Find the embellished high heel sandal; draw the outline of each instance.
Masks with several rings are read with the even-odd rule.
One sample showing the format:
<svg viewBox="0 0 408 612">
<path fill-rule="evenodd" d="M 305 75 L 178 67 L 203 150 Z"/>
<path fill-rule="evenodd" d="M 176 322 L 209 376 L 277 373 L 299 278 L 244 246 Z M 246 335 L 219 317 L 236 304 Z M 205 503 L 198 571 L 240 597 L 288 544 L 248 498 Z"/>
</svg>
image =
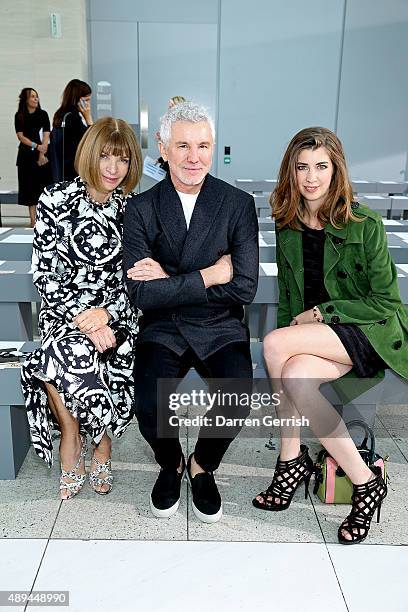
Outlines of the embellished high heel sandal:
<svg viewBox="0 0 408 612">
<path fill-rule="evenodd" d="M 376 477 L 364 484 L 358 485 L 353 485 L 352 505 L 352 509 L 350 513 L 340 526 L 338 530 L 338 540 L 340 544 L 350 545 L 359 543 L 366 539 L 371 525 L 371 521 L 376 509 L 377 511 L 377 523 L 379 523 L 382 503 L 387 495 L 387 485 L 382 477 L 381 468 L 377 466 L 371 466 L 370 469 Z M 348 539 L 345 534 L 350 536 Z"/>
<path fill-rule="evenodd" d="M 110 457 L 106 462 L 102 463 L 95 457 L 95 445 L 93 444 L 94 450 L 91 461 L 95 464 L 96 468 L 89 473 L 89 482 L 91 487 L 97 494 L 102 495 L 106 495 L 111 492 L 113 485 L 113 478 L 111 466 L 111 461 Z M 97 488 L 101 487 L 106 484 L 109 488 L 105 491 L 98 490 Z M 105 473 L 107 475 L 102 478 L 100 476 L 101 473 Z"/>
<path fill-rule="evenodd" d="M 87 444 L 86 436 L 81 436 L 81 448 L 80 455 L 76 464 L 70 471 L 66 471 L 61 464 L 60 491 L 66 489 L 71 493 L 68 497 L 63 499 L 63 501 L 71 499 L 80 492 L 85 482 L 86 474 L 78 474 L 77 471 L 85 457 L 88 449 Z M 67 482 L 63 479 L 70 479 L 70 482 Z"/>
<path fill-rule="evenodd" d="M 288 508 L 297 489 L 303 481 L 305 484 L 305 499 L 307 499 L 310 479 L 313 473 L 314 467 L 313 462 L 308 453 L 308 447 L 301 445 L 299 456 L 289 461 L 282 461 L 278 458 L 272 482 L 266 491 L 260 493 L 261 501 L 256 498 L 253 499 L 252 504 L 257 508 L 270 511 L 282 511 Z"/>
</svg>

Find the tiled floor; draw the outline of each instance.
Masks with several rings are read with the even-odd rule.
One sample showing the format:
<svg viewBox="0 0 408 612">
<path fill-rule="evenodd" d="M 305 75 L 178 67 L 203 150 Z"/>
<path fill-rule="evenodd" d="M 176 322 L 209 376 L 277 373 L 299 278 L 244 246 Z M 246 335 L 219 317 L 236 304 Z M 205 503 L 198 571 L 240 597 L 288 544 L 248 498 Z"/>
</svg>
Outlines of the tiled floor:
<svg viewBox="0 0 408 612">
<path fill-rule="evenodd" d="M 390 485 L 380 524 L 374 523 L 365 544 L 345 548 L 337 544 L 337 527 L 348 511 L 348 507 L 324 505 L 313 495 L 304 500 L 303 488 L 297 494 L 289 510 L 281 513 L 261 512 L 252 507 L 251 498 L 270 483 L 277 452 L 266 447 L 265 440 L 240 438 L 231 446 L 216 477 L 224 502 L 224 517 L 216 525 L 203 525 L 190 511 L 190 491 L 183 483 L 181 510 L 169 520 L 157 520 L 150 513 L 147 500 L 157 472 L 150 450 L 141 438 L 135 423 L 122 439 L 114 441 L 114 491 L 105 497 L 95 495 L 87 485 L 74 500 L 60 503 L 57 498 L 58 456 L 56 451 L 54 467 L 49 471 L 31 450 L 16 481 L 0 481 L 0 590 L 70 590 L 70 611 L 87 612 L 150 610 L 154 612 L 200 610 L 268 610 L 314 612 L 322 610 L 358 612 L 363 608 L 375 612 L 408 612 L 406 581 L 408 567 L 408 409 L 404 407 L 385 407 L 379 410 L 376 429 L 378 452 L 389 455 Z M 192 442 L 184 438 L 183 444 L 186 451 Z"/>
</svg>

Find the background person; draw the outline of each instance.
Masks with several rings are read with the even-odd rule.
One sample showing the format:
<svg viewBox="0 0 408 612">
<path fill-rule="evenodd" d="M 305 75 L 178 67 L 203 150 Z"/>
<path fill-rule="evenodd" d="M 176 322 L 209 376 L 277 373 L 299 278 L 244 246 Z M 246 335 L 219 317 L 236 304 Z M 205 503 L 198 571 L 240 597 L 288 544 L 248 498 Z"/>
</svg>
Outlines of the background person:
<svg viewBox="0 0 408 612">
<path fill-rule="evenodd" d="M 89 126 L 93 124 L 90 103 L 92 90 L 90 86 L 85 82 L 78 79 L 72 79 L 66 86 L 63 93 L 61 105 L 55 113 L 53 120 L 53 130 L 51 136 L 52 162 L 52 168 L 54 181 L 69 180 L 73 180 L 77 175 L 74 163 L 77 149 L 82 137 Z"/>
<path fill-rule="evenodd" d="M 35 89 L 28 87 L 20 91 L 18 109 L 15 115 L 15 130 L 20 143 L 16 163 L 18 171 L 18 204 L 29 206 L 30 226 L 34 227 L 38 199 L 45 186 L 51 182 L 51 177 L 47 155 L 50 132 L 50 122 L 47 112 L 41 108 L 38 93 Z"/>
<path fill-rule="evenodd" d="M 288 400 L 277 409 L 279 416 L 307 417 L 313 430 L 323 445 L 349 477 L 354 486 L 352 511 L 339 528 L 338 537 L 341 544 L 354 544 L 362 541 L 367 537 L 374 511 L 379 511 L 388 491 L 378 467 L 369 468 L 363 461 L 337 412 L 320 392 L 320 383 L 338 379 L 353 370 L 354 377 L 377 377 L 385 367 L 393 368 L 400 376 L 408 377 L 408 313 L 400 299 L 396 269 L 388 250 L 385 230 L 380 215 L 354 201 L 341 142 L 334 133 L 324 127 L 305 128 L 293 137 L 283 157 L 276 188 L 272 195 L 272 210 L 277 229 L 277 256 L 279 291 L 278 328 L 264 338 L 264 354 L 269 375 L 276 392 L 282 387 Z M 300 444 L 300 430 L 295 428 L 281 428 L 281 448 L 273 480 L 269 488 L 252 500 L 255 507 L 276 512 L 288 508 L 298 485 L 305 481 L 306 495 L 313 466 L 307 447 Z"/>
<path fill-rule="evenodd" d="M 54 458 L 50 431 L 54 425 L 61 430 L 60 454 L 62 475 L 60 481 L 61 499 L 69 499 L 79 492 L 85 481 L 86 434 L 90 436 L 94 444 L 89 484 L 98 493 L 107 494 L 112 488 L 110 457 L 111 441 L 105 430 L 110 427 L 115 436 L 121 436 L 132 419 L 133 373 L 133 345 L 137 328 L 136 318 L 129 304 L 122 277 L 122 222 L 126 199 L 139 180 L 141 173 L 141 151 L 132 128 L 122 120 L 108 117 L 98 120 L 81 140 L 76 157 L 76 165 L 79 175 L 74 181 L 55 185 L 45 190 L 40 199 L 34 233 L 33 256 L 33 280 L 42 299 L 39 321 L 41 347 L 28 357 L 22 368 L 22 383 L 33 445 L 37 454 L 50 466 Z"/>
<path fill-rule="evenodd" d="M 168 102 L 168 106 L 167 110 L 169 110 L 176 105 L 187 101 L 183 96 L 172 96 Z M 157 160 L 156 164 L 158 164 L 161 168 L 167 172 L 169 172 L 168 162 L 164 160 L 161 155 Z M 156 131 L 156 139 L 158 143 L 160 149 L 160 131 Z"/>
</svg>

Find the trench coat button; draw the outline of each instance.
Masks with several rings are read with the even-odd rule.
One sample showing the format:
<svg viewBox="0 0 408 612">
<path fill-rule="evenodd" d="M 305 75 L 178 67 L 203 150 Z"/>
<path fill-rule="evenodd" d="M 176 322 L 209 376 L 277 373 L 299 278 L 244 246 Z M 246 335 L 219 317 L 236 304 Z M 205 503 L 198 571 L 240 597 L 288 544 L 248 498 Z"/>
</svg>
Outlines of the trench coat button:
<svg viewBox="0 0 408 612">
<path fill-rule="evenodd" d="M 400 349 L 402 345 L 402 341 L 400 340 L 398 340 L 393 343 L 393 348 L 394 350 L 398 350 Z"/>
<path fill-rule="evenodd" d="M 115 247 L 119 244 L 119 240 L 115 237 L 113 237 L 109 239 L 109 246 L 113 248 Z"/>
<path fill-rule="evenodd" d="M 359 207 L 359 203 L 355 201 L 351 203 L 351 208 L 354 209 L 358 209 Z"/>
<path fill-rule="evenodd" d="M 378 324 L 382 325 L 386 325 L 387 321 L 388 320 L 380 320 L 382 321 L 378 321 Z"/>
<path fill-rule="evenodd" d="M 341 270 L 337 271 L 337 277 L 342 279 L 346 279 L 347 277 L 347 273 Z"/>
<path fill-rule="evenodd" d="M 340 322 L 340 318 L 336 315 L 336 316 L 331 317 L 331 322 L 334 323 L 338 323 Z"/>
<path fill-rule="evenodd" d="M 357 272 L 361 272 L 363 269 L 363 268 L 362 264 L 357 262 L 355 265 L 355 268 Z"/>
<path fill-rule="evenodd" d="M 79 212 L 78 209 L 74 208 L 70 210 L 70 216 L 75 217 L 73 218 L 77 218 L 79 216 Z"/>
<path fill-rule="evenodd" d="M 328 307 L 327 305 L 326 312 L 328 313 L 332 313 L 334 311 L 334 307 L 333 305 L 329 305 Z"/>
<path fill-rule="evenodd" d="M 333 244 L 339 245 L 343 243 L 343 239 L 338 237 L 334 237 L 333 242 L 335 243 Z"/>
<path fill-rule="evenodd" d="M 79 245 L 83 244 L 84 242 L 84 237 L 82 235 L 78 235 L 74 237 L 74 242 Z"/>
</svg>

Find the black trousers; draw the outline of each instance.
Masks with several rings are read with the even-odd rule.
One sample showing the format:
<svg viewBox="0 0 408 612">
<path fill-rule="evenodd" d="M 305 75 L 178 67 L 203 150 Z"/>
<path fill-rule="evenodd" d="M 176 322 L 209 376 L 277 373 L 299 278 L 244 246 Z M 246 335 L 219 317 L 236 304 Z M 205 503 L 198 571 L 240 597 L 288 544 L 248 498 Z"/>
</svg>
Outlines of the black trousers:
<svg viewBox="0 0 408 612">
<path fill-rule="evenodd" d="M 158 398 L 158 379 L 166 379 L 183 378 L 190 368 L 194 367 L 201 376 L 206 378 L 211 390 L 211 379 L 224 379 L 222 393 L 242 392 L 251 393 L 253 373 L 249 343 L 241 342 L 228 344 L 202 361 L 197 356 L 190 347 L 181 357 L 160 343 L 146 342 L 137 345 L 134 374 L 135 382 L 135 410 L 141 433 L 153 449 L 156 460 L 161 467 L 178 468 L 183 451 L 179 441 L 178 427 L 172 427 L 172 436 L 158 437 L 158 418 L 165 421 L 174 414 L 169 407 L 168 397 Z M 227 448 L 241 429 L 241 424 L 216 431 L 211 427 L 202 426 L 200 430 L 194 453 L 197 462 L 205 471 L 213 471 L 217 469 Z M 218 414 L 237 419 L 245 418 L 250 413 L 250 406 L 239 403 L 227 407 L 216 402 L 205 416 L 214 423 Z"/>
</svg>

